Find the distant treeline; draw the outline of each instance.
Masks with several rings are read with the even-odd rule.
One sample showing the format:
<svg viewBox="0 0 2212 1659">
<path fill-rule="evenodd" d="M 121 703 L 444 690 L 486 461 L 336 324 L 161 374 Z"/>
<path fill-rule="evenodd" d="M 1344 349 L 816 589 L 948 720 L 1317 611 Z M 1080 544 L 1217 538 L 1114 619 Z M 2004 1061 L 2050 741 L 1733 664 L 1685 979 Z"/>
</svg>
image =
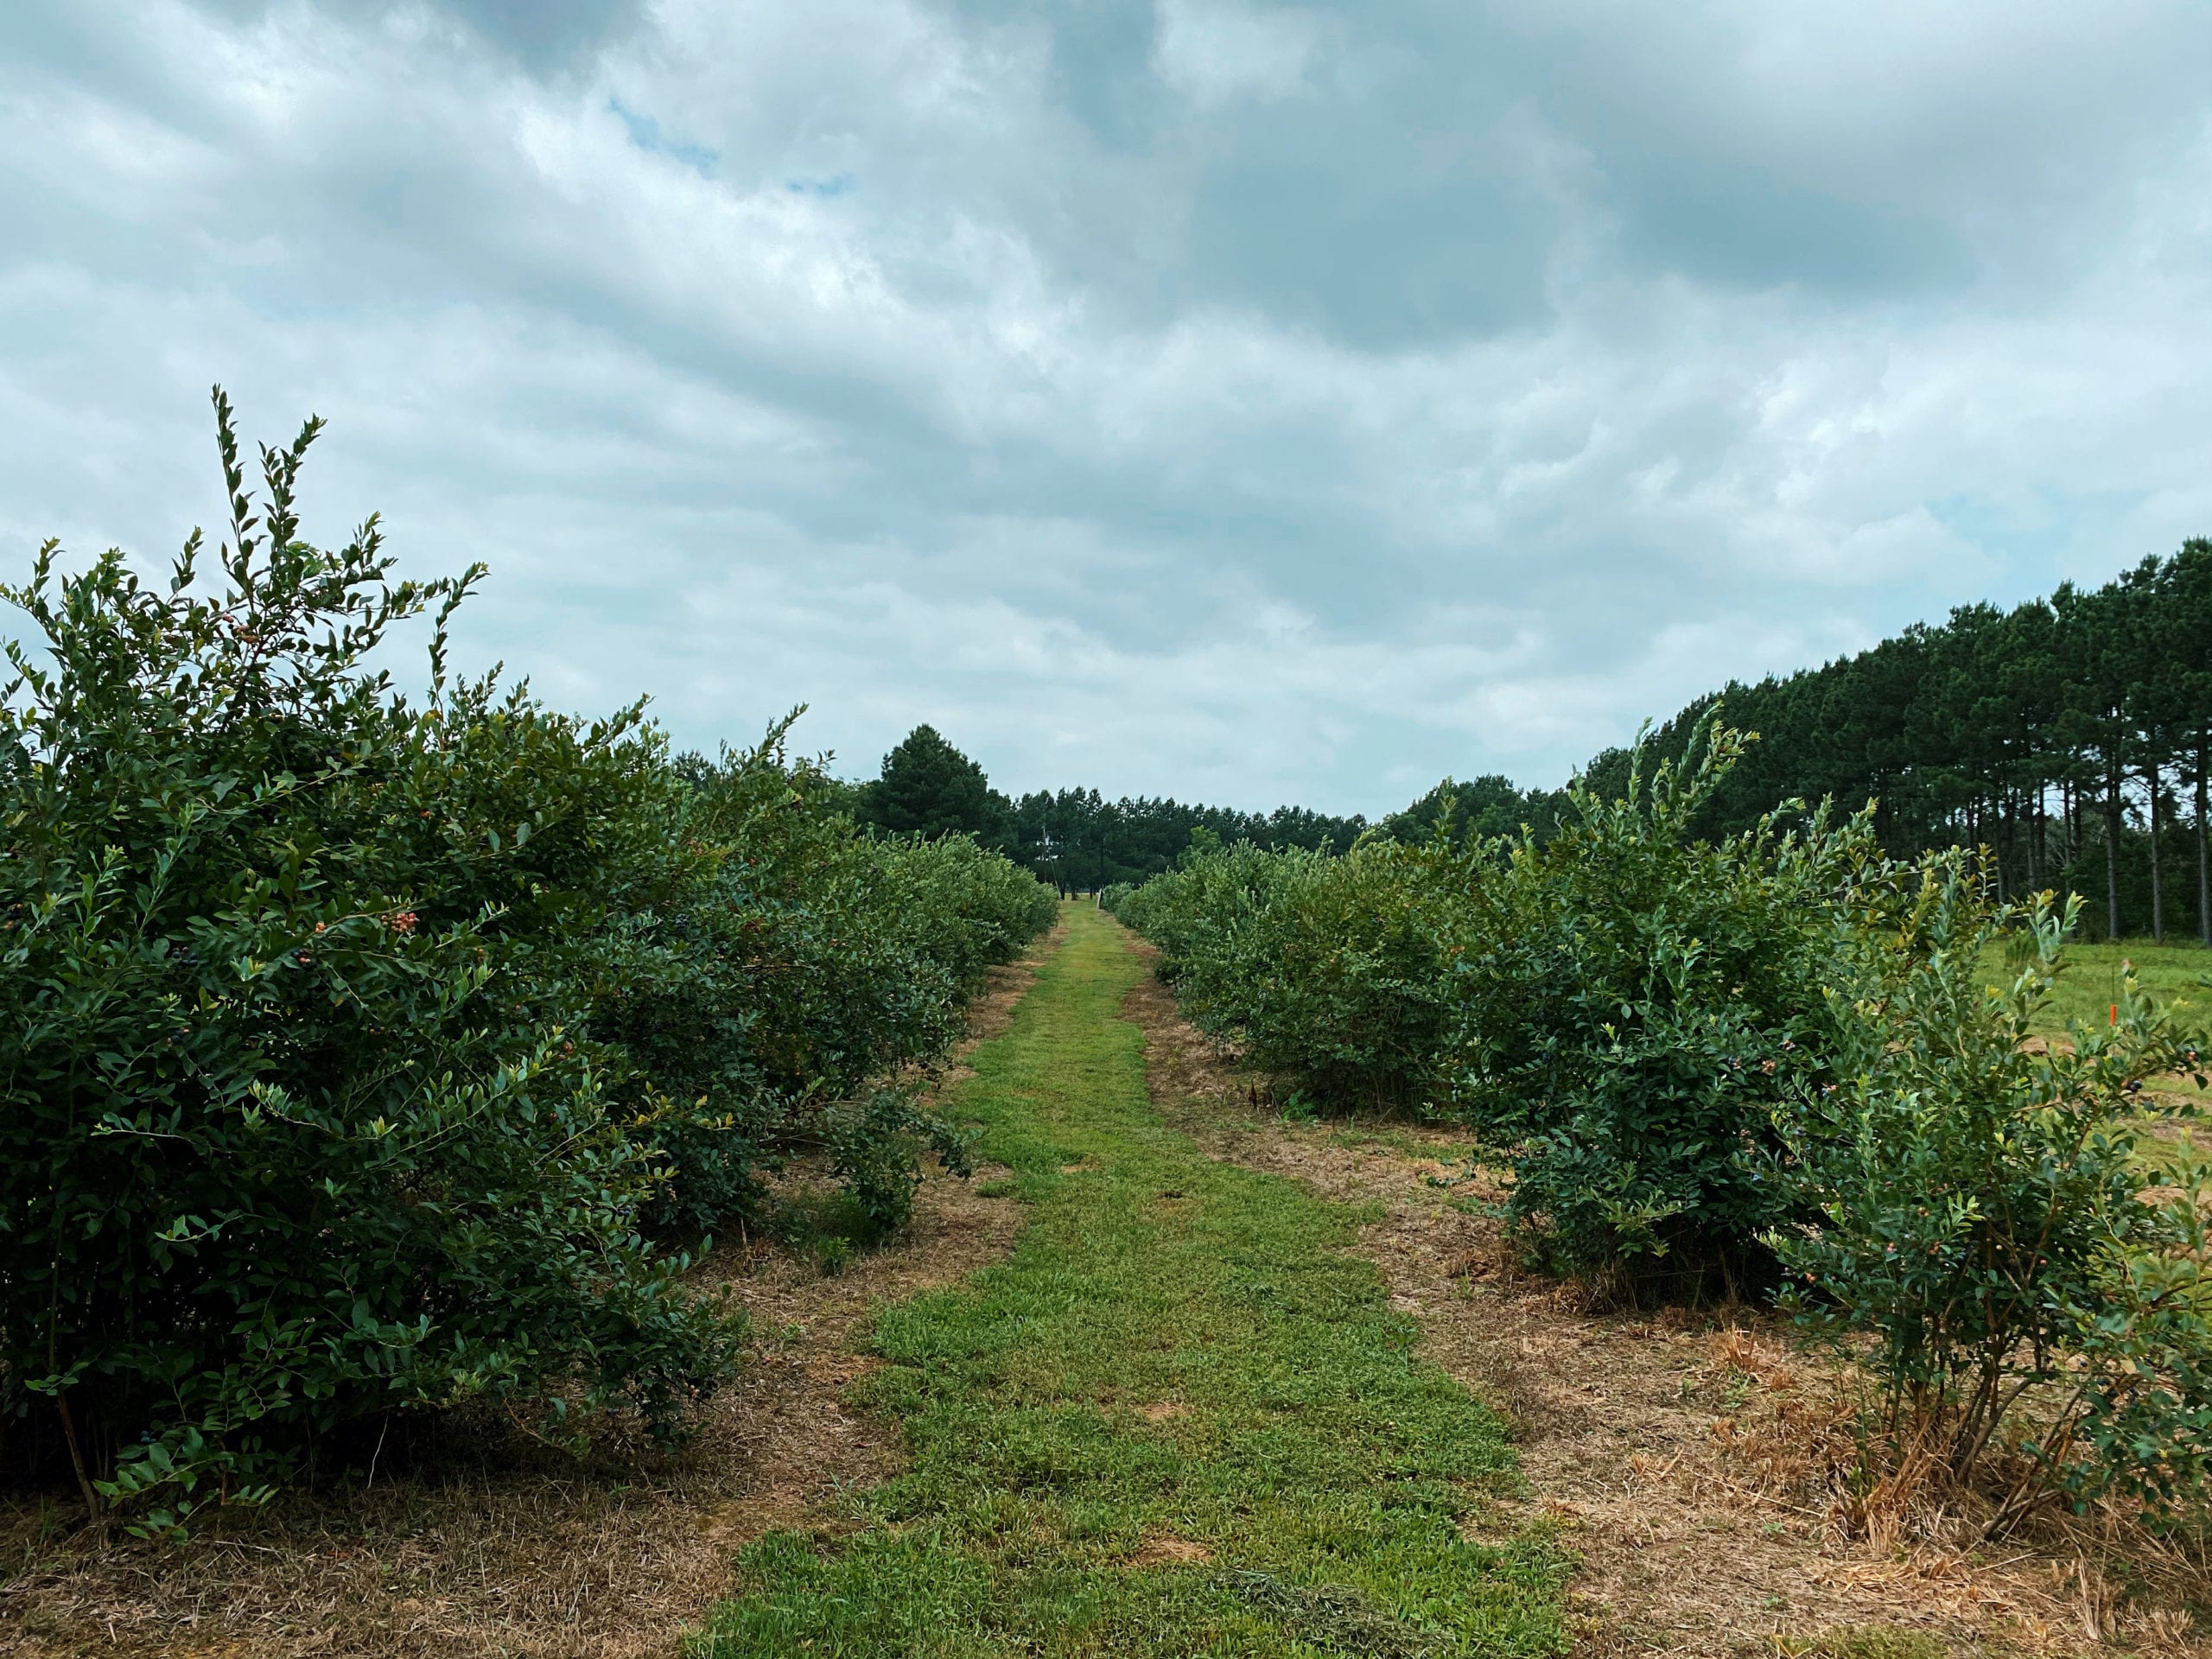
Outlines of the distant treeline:
<svg viewBox="0 0 2212 1659">
<path fill-rule="evenodd" d="M 1363 816 L 1335 817 L 1287 804 L 1266 814 L 1142 797 L 1109 800 L 1095 788 L 1033 791 L 1014 799 L 990 787 L 983 769 L 928 725 L 919 726 L 885 757 L 878 779 L 851 786 L 850 806 L 856 819 L 889 832 L 934 837 L 950 832 L 972 833 L 982 844 L 1005 852 L 1063 891 L 1093 891 L 1117 882 L 1137 882 L 1171 867 L 1202 830 L 1224 844 L 1251 844 L 1271 849 L 1346 848 L 1369 826 Z"/>
<path fill-rule="evenodd" d="M 1338 817 L 1287 804 L 1263 813 L 1141 797 L 1108 800 L 1095 788 L 1027 793 L 1011 804 L 1011 835 L 1004 850 L 1043 878 L 1071 890 L 1095 891 L 1116 882 L 1139 881 L 1171 867 L 1202 830 L 1225 844 L 1250 844 L 1274 850 L 1348 847 L 1368 825 L 1363 816 Z"/>
<path fill-rule="evenodd" d="M 2149 558 L 2094 590 L 2068 585 L 2006 611 L 1986 604 L 1956 608 L 1945 624 L 1916 625 L 1858 655 L 1751 686 L 1736 683 L 1689 704 L 1657 732 L 1659 753 L 1673 753 L 1714 701 L 1725 701 L 1728 722 L 1759 736 L 1703 812 L 1707 834 L 1744 828 L 1789 798 L 1855 808 L 1872 798 L 1883 845 L 1898 855 L 1955 844 L 1988 847 L 2004 892 L 2069 887 L 2101 900 L 2087 912 L 2091 928 L 2108 937 L 2187 930 L 2212 944 L 2212 857 L 2207 857 L 2207 790 L 2212 780 L 2212 541 L 2194 538 L 2170 558 Z M 1602 793 L 1626 787 L 1628 753 L 1613 748 L 1595 758 L 1586 775 Z"/>
<path fill-rule="evenodd" d="M 1899 856 L 1954 845 L 1988 848 L 2001 893 L 2069 888 L 2096 898 L 2083 923 L 2094 936 L 2193 931 L 2212 944 L 2212 847 L 2208 847 L 2208 789 L 2212 787 L 2212 541 L 2194 539 L 2169 558 L 2150 558 L 2094 590 L 2069 585 L 2007 611 L 1989 604 L 1958 607 L 1943 624 L 1916 624 L 1863 652 L 1786 677 L 1729 685 L 1691 702 L 1656 730 L 1654 752 L 1675 754 L 1714 702 L 1725 702 L 1727 723 L 1758 738 L 1702 811 L 1697 830 L 1711 836 L 1745 829 L 1789 799 L 1853 810 L 1873 800 L 1881 845 Z M 1378 823 L 1286 805 L 1264 814 L 1144 797 L 1108 800 L 1093 788 L 1037 791 L 1013 799 L 990 787 L 982 768 L 925 726 L 886 756 L 879 779 L 851 788 L 855 817 L 896 832 L 968 830 L 1067 891 L 1138 882 L 1173 865 L 1201 829 L 1225 845 L 1344 849 L 1370 827 L 1401 842 L 1550 832 L 1566 804 L 1564 791 L 1522 790 L 1501 774 L 1440 784 Z M 1607 748 L 1583 772 L 1598 793 L 1618 796 L 1629 785 L 1629 750 Z"/>
<path fill-rule="evenodd" d="M 1174 866 L 1198 835 L 1223 846 L 1249 845 L 1272 851 L 1345 849 L 1371 829 L 1405 842 L 1428 842 L 1441 830 L 1457 845 L 1469 837 L 1510 835 L 1526 823 L 1548 832 L 1566 799 L 1564 791 L 1521 791 L 1503 775 L 1485 775 L 1464 784 L 1447 778 L 1403 810 L 1373 823 L 1363 815 L 1335 816 L 1287 804 L 1264 813 L 1143 796 L 1109 799 L 1094 787 L 1032 791 L 1015 799 L 991 787 L 982 766 L 925 724 L 886 754 L 877 779 L 845 785 L 846 804 L 856 820 L 889 833 L 931 837 L 963 832 L 1007 855 L 1065 892 L 1094 892 L 1119 883 L 1137 884 Z"/>
<path fill-rule="evenodd" d="M 1118 883 L 1136 884 L 1175 865 L 1200 831 L 1222 846 L 1249 845 L 1269 850 L 1344 850 L 1370 830 L 1406 843 L 1428 842 L 1440 831 L 1457 845 L 1474 836 L 1503 836 L 1527 824 L 1548 834 L 1567 802 L 1565 791 L 1521 790 L 1502 774 L 1484 775 L 1464 783 L 1447 777 L 1403 810 L 1373 823 L 1363 815 L 1333 816 L 1289 804 L 1263 813 L 1143 796 L 1109 799 L 1094 787 L 1037 791 L 1014 798 L 991 787 L 982 766 L 925 724 L 885 755 L 878 779 L 844 785 L 849 809 L 859 822 L 896 834 L 969 833 L 1067 891 L 1094 892 Z"/>
</svg>

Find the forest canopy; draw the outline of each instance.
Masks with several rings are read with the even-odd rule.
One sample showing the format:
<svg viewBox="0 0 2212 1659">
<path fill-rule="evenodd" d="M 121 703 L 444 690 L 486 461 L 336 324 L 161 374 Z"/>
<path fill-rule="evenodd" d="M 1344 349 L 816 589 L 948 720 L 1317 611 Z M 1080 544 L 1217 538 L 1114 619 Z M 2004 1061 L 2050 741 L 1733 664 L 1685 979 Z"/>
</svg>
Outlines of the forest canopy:
<svg viewBox="0 0 2212 1659">
<path fill-rule="evenodd" d="M 2052 889 L 2085 893 L 2082 927 L 2091 938 L 2189 930 L 2212 944 L 2212 847 L 2208 846 L 2208 790 L 2212 790 L 2212 540 L 2194 538 L 2169 557 L 2150 557 L 2094 590 L 2069 584 L 2007 610 L 1988 603 L 1956 607 L 1944 622 L 1916 624 L 1859 654 L 1750 685 L 1736 681 L 1693 701 L 1651 733 L 1655 753 L 1675 753 L 1716 707 L 1750 740 L 1740 762 L 1702 805 L 1695 830 L 1709 837 L 1748 829 L 1783 803 L 1874 808 L 1873 830 L 1884 850 L 1901 857 L 1954 845 L 1987 846 L 2001 894 Z M 924 726 L 886 758 L 883 780 L 861 787 L 859 817 L 894 831 L 923 827 L 905 801 L 906 772 L 926 770 L 963 797 L 938 813 L 1065 890 L 1140 881 L 1173 865 L 1201 827 L 1224 846 L 1343 850 L 1370 831 L 1409 845 L 1442 836 L 1454 846 L 1530 829 L 1542 840 L 1561 822 L 1568 791 L 1521 788 L 1499 773 L 1440 783 L 1378 823 L 1286 805 L 1264 813 L 1142 797 L 1109 800 L 1095 789 L 1042 790 L 1013 799 L 988 787 L 980 767 Z M 1629 785 L 1630 749 L 1604 749 L 1578 775 L 1598 796 L 1617 798 Z"/>
<path fill-rule="evenodd" d="M 1698 827 L 1707 835 L 1745 828 L 1783 800 L 1876 805 L 1875 827 L 1885 848 L 1900 855 L 1955 844 L 1988 847 L 2002 893 L 2074 889 L 2098 901 L 2084 907 L 2084 928 L 2094 936 L 2164 935 L 2178 920 L 2176 882 L 2193 899 L 2189 929 L 2212 944 L 2212 868 L 2208 868 L 2207 789 L 2212 783 L 2212 540 L 2193 538 L 2167 558 L 2149 557 L 2094 590 L 2063 583 L 2053 594 L 2005 610 L 1986 603 L 1955 608 L 1942 624 L 1917 624 L 1859 654 L 1751 685 L 1733 682 L 1681 709 L 1654 734 L 1659 752 L 1671 752 L 1718 702 L 1730 722 L 1758 737 L 1703 810 Z M 1612 748 L 1594 758 L 1585 774 L 1599 793 L 1618 792 L 1627 780 L 1628 751 Z"/>
<path fill-rule="evenodd" d="M 857 786 L 851 801 L 856 821 L 891 834 L 971 834 L 984 846 L 1001 851 L 1063 891 L 1096 891 L 1118 882 L 1136 882 L 1171 868 L 1202 828 L 1224 844 L 1313 850 L 1348 848 L 1369 825 L 1363 816 L 1338 817 L 1287 804 L 1264 813 L 1142 797 L 1108 800 L 1095 787 L 1039 790 L 1014 799 L 990 787 L 982 767 L 928 725 L 921 725 L 885 756 L 878 779 Z"/>
</svg>

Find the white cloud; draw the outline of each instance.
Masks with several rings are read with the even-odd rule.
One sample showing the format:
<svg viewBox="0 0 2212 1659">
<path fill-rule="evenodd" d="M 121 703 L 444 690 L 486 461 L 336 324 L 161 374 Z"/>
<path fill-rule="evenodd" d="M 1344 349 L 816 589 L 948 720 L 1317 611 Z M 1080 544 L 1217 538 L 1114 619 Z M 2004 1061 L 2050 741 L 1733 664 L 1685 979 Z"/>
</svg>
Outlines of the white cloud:
<svg viewBox="0 0 2212 1659">
<path fill-rule="evenodd" d="M 836 0 L 785 13 L 672 0 L 632 27 L 505 42 L 462 14 L 232 0 L 222 8 L 87 3 L 0 20 L 0 569 L 50 533 L 158 557 L 218 509 L 203 397 L 221 378 L 263 436 L 317 409 L 334 423 L 308 480 L 310 520 L 330 536 L 379 506 L 407 569 L 495 568 L 461 640 L 573 706 L 605 709 L 646 690 L 682 742 L 744 736 L 796 701 L 814 705 L 801 735 L 863 769 L 917 720 L 933 720 L 1014 788 L 1068 785 L 1382 812 L 1446 771 L 1543 781 L 1713 684 L 1818 660 L 1951 605 L 2101 575 L 2211 524 L 2212 124 L 2202 91 L 2173 92 L 2171 67 L 2212 39 L 2190 14 L 2143 4 L 2082 46 L 2036 9 L 1977 33 L 1919 15 L 1625 8 L 1605 21 L 1179 4 L 1084 13 L 1123 28 L 1078 39 L 1072 14 L 969 14 L 912 0 Z M 2071 124 L 2051 133 L 2026 124 L 2042 98 Z M 617 105 L 670 140 L 641 145 Z"/>
<path fill-rule="evenodd" d="M 1255 6 L 1232 0 L 1157 0 L 1157 31 L 1153 60 L 1160 79 L 1202 107 L 1224 104 L 1240 98 L 1281 99 L 1303 89 L 1319 41 L 1319 29 L 1311 16 L 1287 8 Z"/>
</svg>

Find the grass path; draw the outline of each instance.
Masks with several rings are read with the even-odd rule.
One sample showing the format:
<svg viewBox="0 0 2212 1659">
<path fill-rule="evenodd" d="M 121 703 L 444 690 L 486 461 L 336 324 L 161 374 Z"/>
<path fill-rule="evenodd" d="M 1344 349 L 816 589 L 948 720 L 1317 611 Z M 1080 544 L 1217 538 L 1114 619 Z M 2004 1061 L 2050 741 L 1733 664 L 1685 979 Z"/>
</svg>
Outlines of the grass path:
<svg viewBox="0 0 2212 1659">
<path fill-rule="evenodd" d="M 906 1472 L 853 1502 L 856 1529 L 770 1535 L 741 1557 L 738 1595 L 715 1607 L 693 1649 L 705 1659 L 805 1655 L 960 1659 L 1010 1656 L 1408 1656 L 1549 1654 L 1565 1646 L 1564 1556 L 1536 1529 L 1503 1547 L 1467 1542 L 1457 1523 L 1518 1479 L 1501 1423 L 1441 1371 L 1414 1357 L 1414 1324 L 1390 1309 L 1376 1269 L 1351 1253 L 1356 1216 L 1282 1179 L 1215 1162 L 1160 1120 L 1146 1096 L 1141 1033 L 1118 1010 L 1144 969 L 1109 919 L 1076 909 L 1069 935 L 1004 1033 L 979 1048 L 951 1109 L 979 1128 L 982 1156 L 1007 1166 L 1029 1222 L 1009 1259 L 959 1287 L 887 1310 L 874 1336 L 883 1365 L 857 1388 L 859 1400 L 901 1423 L 912 1455 Z"/>
</svg>

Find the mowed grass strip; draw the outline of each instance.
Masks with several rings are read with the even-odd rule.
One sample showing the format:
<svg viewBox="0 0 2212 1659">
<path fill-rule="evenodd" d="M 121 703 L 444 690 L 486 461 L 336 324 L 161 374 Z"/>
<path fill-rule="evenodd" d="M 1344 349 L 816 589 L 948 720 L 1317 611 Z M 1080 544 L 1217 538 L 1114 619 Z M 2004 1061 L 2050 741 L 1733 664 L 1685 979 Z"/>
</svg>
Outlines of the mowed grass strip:
<svg viewBox="0 0 2212 1659">
<path fill-rule="evenodd" d="M 1539 1529 L 1498 1545 L 1469 1542 L 1458 1522 L 1518 1481 L 1502 1422 L 1440 1370 L 1415 1357 L 1414 1322 L 1390 1309 L 1376 1270 L 1349 1250 L 1357 1217 L 1281 1179 L 1213 1162 L 1161 1122 L 1147 1100 L 1139 1030 L 1119 1017 L 1120 1000 L 1144 970 L 1110 919 L 1075 909 L 1071 933 L 1003 1034 L 978 1050 L 954 1107 L 982 1129 L 983 1155 L 1010 1166 L 1029 1222 L 1010 1259 L 955 1288 L 887 1310 L 874 1338 L 887 1363 L 855 1393 L 903 1425 L 913 1457 L 908 1472 L 858 1499 L 859 1530 L 772 1534 L 742 1554 L 739 1594 L 715 1607 L 692 1650 L 715 1659 L 776 1656 L 1239 1656 L 1547 1654 L 1563 1649 L 1566 1557 Z"/>
</svg>

